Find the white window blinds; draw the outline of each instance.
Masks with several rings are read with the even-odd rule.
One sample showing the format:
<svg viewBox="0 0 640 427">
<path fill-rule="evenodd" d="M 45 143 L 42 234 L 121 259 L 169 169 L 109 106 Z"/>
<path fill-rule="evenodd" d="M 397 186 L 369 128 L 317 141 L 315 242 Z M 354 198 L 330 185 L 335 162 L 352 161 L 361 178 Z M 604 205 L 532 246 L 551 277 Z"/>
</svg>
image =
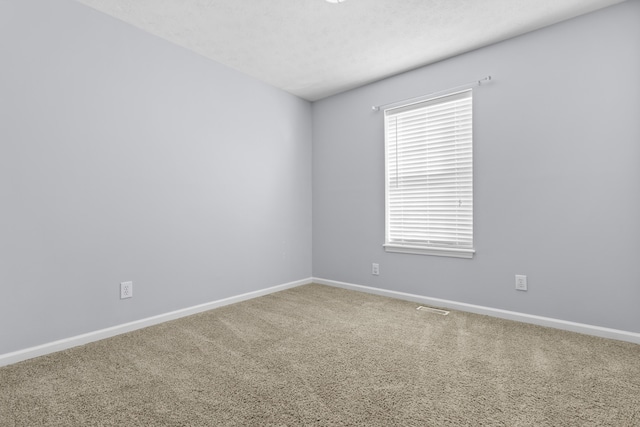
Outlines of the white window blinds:
<svg viewBox="0 0 640 427">
<path fill-rule="evenodd" d="M 385 247 L 387 251 L 463 257 L 470 258 L 473 254 L 473 197 L 472 142 L 472 90 L 461 92 L 396 108 L 385 110 L 386 213 L 386 238 Z"/>
</svg>

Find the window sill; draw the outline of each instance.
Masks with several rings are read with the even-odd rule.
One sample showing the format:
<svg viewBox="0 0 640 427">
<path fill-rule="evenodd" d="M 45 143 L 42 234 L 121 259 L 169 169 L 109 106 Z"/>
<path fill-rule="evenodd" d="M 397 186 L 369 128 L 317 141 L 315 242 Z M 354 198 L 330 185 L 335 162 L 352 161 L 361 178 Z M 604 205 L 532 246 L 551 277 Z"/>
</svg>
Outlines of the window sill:
<svg viewBox="0 0 640 427">
<path fill-rule="evenodd" d="M 424 255 L 450 257 L 472 259 L 476 250 L 473 249 L 465 249 L 443 248 L 430 248 L 414 246 L 391 244 L 384 244 L 385 252 L 402 253 Z"/>
</svg>

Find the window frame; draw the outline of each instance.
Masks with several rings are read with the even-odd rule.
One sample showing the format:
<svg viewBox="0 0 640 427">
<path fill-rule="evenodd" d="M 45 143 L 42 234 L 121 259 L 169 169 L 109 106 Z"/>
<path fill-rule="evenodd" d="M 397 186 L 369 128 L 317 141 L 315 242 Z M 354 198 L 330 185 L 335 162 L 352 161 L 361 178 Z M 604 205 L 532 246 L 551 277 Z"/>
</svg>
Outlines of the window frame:
<svg viewBox="0 0 640 427">
<path fill-rule="evenodd" d="M 384 156 L 385 178 L 385 238 L 384 249 L 388 252 L 440 256 L 472 259 L 475 253 L 474 242 L 473 186 L 473 92 L 471 88 L 390 108 L 384 110 Z M 469 141 L 470 165 L 470 184 L 466 187 L 459 186 L 454 188 L 468 188 L 471 194 L 470 221 L 470 244 L 459 245 L 451 244 L 435 244 L 425 240 L 414 242 L 401 241 L 391 238 L 390 189 L 390 144 L 397 142 L 397 136 L 390 142 L 388 122 L 389 117 L 398 117 L 403 113 L 426 109 L 469 97 L 470 131 Z M 395 164 L 397 165 L 397 151 L 394 151 L 396 156 Z M 397 170 L 395 180 L 399 179 Z M 425 149 L 428 149 L 425 141 Z M 422 200 L 429 198 L 425 196 Z M 461 121 L 456 121 L 457 125 Z"/>
</svg>

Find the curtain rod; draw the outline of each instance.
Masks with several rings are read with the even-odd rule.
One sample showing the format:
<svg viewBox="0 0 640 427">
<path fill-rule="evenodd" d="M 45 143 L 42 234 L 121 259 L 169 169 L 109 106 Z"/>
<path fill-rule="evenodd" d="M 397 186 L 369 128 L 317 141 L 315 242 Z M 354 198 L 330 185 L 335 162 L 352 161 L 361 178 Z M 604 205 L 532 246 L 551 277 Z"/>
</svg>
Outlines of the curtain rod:
<svg viewBox="0 0 640 427">
<path fill-rule="evenodd" d="M 394 105 L 408 102 L 414 100 L 419 100 L 424 98 L 433 96 L 444 93 L 453 91 L 459 89 L 472 87 L 477 86 L 481 86 L 484 82 L 488 82 L 492 80 L 492 78 L 490 75 L 481 79 L 454 87 L 427 94 L 401 100 L 389 103 L 371 107 L 373 111 L 380 111 L 380 109 Z"/>
</svg>

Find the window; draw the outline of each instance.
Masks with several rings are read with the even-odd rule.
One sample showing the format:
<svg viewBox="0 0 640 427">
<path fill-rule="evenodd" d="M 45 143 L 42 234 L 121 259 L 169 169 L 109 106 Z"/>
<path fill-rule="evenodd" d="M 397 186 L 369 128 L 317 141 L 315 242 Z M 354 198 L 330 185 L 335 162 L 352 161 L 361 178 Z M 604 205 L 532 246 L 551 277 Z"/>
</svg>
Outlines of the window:
<svg viewBox="0 0 640 427">
<path fill-rule="evenodd" d="M 472 137 L 472 90 L 461 92 L 399 107 L 385 110 L 386 228 L 385 251 L 397 252 L 469 258 L 473 257 L 473 202 Z"/>
</svg>

